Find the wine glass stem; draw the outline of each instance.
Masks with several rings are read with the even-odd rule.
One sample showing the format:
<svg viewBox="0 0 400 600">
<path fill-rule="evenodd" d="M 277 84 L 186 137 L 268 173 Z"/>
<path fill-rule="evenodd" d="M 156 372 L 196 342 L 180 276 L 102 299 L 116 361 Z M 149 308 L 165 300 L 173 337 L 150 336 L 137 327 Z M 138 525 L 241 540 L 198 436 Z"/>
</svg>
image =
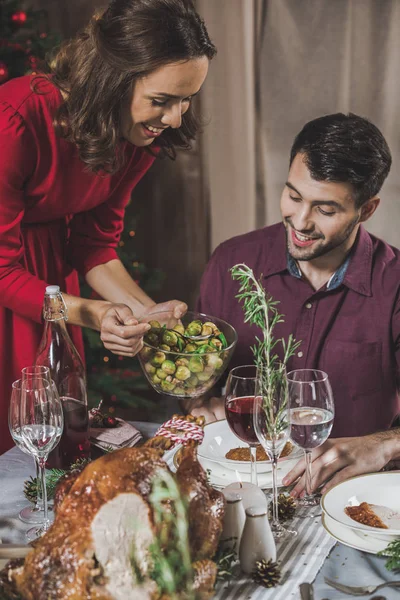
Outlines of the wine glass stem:
<svg viewBox="0 0 400 600">
<path fill-rule="evenodd" d="M 305 450 L 306 473 L 306 495 L 308 496 L 312 495 L 312 455 L 311 450 Z"/>
<path fill-rule="evenodd" d="M 257 465 L 256 451 L 256 447 L 254 446 L 250 446 L 251 460 L 251 483 L 258 486 Z"/>
<path fill-rule="evenodd" d="M 37 494 L 35 506 L 34 510 L 36 511 L 40 511 L 43 509 L 42 496 L 42 487 L 41 482 L 40 471 L 38 461 L 39 460 L 35 458 L 36 475 L 37 489 Z"/>
<path fill-rule="evenodd" d="M 48 513 L 47 492 L 46 486 L 45 469 L 45 464 L 47 457 L 45 458 L 39 458 L 38 461 L 40 476 L 42 495 L 43 507 L 44 515 L 42 528 L 46 532 L 49 527 Z"/>
<path fill-rule="evenodd" d="M 278 508 L 278 497 L 277 474 L 277 466 L 278 458 L 275 454 L 272 459 L 272 476 L 273 480 L 272 501 L 273 499 L 272 521 L 274 525 L 279 525 Z"/>
</svg>

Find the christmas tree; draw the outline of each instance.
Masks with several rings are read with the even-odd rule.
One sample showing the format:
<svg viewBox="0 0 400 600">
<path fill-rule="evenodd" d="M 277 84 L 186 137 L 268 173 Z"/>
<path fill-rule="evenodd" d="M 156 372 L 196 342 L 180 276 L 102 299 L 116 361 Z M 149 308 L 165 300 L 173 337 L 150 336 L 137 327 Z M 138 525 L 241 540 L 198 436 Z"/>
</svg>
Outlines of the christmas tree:
<svg viewBox="0 0 400 600">
<path fill-rule="evenodd" d="M 50 29 L 46 10 L 34 10 L 18 0 L 0 0 L 0 85 L 12 78 L 41 71 L 52 50 L 60 44 L 62 38 Z M 142 393 L 150 389 L 142 372 L 137 358 L 123 358 L 115 355 L 105 349 L 98 333 L 88 329 L 83 329 L 87 369 L 89 405 L 97 406 L 102 399 L 110 412 L 114 412 L 116 407 L 135 408 L 152 404 L 147 392 L 143 398 Z M 159 271 L 151 271 L 142 263 L 138 261 L 134 246 L 134 219 L 129 215 L 130 211 L 129 206 L 126 212 L 125 228 L 119 246 L 119 257 L 135 281 L 150 294 L 161 287 L 162 277 Z M 83 296 L 89 297 L 93 293 L 83 280 L 81 286 Z"/>
<path fill-rule="evenodd" d="M 0 0 L 0 83 L 4 83 L 9 79 L 31 73 L 35 73 L 49 52 L 62 41 L 59 35 L 50 30 L 46 10 L 34 10 L 30 8 L 25 9 L 23 4 L 17 0 Z"/>
</svg>

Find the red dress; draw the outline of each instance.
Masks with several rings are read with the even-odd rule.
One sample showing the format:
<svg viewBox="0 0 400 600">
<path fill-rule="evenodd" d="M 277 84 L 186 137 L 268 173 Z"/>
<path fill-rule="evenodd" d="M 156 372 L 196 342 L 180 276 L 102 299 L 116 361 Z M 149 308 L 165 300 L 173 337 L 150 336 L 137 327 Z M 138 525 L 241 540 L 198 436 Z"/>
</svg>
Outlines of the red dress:
<svg viewBox="0 0 400 600">
<path fill-rule="evenodd" d="M 8 429 L 7 414 L 12 382 L 20 377 L 22 367 L 33 364 L 43 328 L 41 312 L 46 284 L 57 284 L 67 293 L 79 296 L 78 272 L 84 274 L 94 267 L 117 258 L 116 249 L 123 226 L 124 210 L 130 198 L 132 190 L 154 161 L 154 157 L 140 148 L 128 143 L 123 143 L 126 161 L 121 171 L 112 176 L 95 175 L 87 171 L 78 156 L 75 146 L 56 135 L 52 122 L 54 111 L 61 100 L 60 92 L 49 82 L 40 83 L 40 90 L 47 93 L 37 94 L 31 90 L 31 76 L 12 80 L 0 87 L 0 345 L 0 454 L 13 445 Z M 79 327 L 71 327 L 70 332 L 78 351 L 83 355 L 82 335 Z"/>
</svg>

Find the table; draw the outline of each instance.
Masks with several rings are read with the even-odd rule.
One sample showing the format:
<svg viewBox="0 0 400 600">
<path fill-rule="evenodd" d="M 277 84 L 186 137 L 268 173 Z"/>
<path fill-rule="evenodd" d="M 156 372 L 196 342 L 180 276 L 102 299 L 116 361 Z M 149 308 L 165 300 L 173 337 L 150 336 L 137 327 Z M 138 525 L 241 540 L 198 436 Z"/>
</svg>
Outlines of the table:
<svg viewBox="0 0 400 600">
<path fill-rule="evenodd" d="M 384 581 L 400 579 L 400 577 L 389 573 L 385 568 L 385 560 L 347 547 L 341 544 L 336 544 L 325 562 L 314 583 L 314 600 L 348 600 L 349 596 L 335 590 L 324 583 L 324 576 L 352 585 L 364 585 Z M 23 493 L 23 483 L 26 479 L 35 474 L 33 460 L 17 448 L 14 448 L 0 456 L 0 537 L 4 543 L 25 543 L 25 531 L 29 526 L 21 522 L 17 516 L 19 512 L 27 503 Z M 139 429 L 146 438 L 153 436 L 159 425 L 154 423 L 135 422 L 131 423 Z M 400 589 L 383 588 L 378 594 L 389 600 L 400 600 Z M 297 600 L 300 596 L 297 589 L 290 594 L 289 599 Z M 233 589 L 231 598 L 237 600 L 248 600 L 243 598 L 237 598 Z M 359 596 L 359 598 L 372 598 L 368 596 Z"/>
</svg>

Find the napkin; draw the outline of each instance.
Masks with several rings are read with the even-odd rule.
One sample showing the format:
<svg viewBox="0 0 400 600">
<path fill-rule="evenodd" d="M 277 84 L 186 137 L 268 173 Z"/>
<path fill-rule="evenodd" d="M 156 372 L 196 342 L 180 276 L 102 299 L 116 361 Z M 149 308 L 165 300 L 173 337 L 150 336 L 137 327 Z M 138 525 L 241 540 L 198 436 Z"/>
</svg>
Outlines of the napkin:
<svg viewBox="0 0 400 600">
<path fill-rule="evenodd" d="M 90 440 L 92 444 L 106 451 L 111 449 L 114 450 L 121 448 L 132 447 L 138 443 L 142 438 L 141 433 L 134 427 L 126 421 L 117 418 L 118 427 L 112 428 L 100 428 L 90 427 Z"/>
</svg>

